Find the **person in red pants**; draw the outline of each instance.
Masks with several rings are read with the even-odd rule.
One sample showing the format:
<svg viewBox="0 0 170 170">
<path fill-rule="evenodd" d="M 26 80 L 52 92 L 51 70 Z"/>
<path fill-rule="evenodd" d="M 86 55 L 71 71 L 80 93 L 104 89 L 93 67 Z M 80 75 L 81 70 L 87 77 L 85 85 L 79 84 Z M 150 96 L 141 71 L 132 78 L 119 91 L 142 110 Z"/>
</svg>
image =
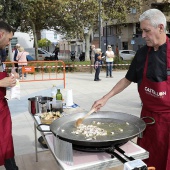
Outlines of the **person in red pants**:
<svg viewBox="0 0 170 170">
<path fill-rule="evenodd" d="M 14 155 L 14 150 L 12 132 L 12 125 L 10 112 L 6 98 L 5 99 L 6 93 L 6 87 L 12 87 L 16 85 L 16 81 L 17 75 L 16 73 L 13 73 L 13 75 L 9 75 L 8 77 L 7 73 L 4 70 L 2 63 L 2 60 L 0 60 L 0 166 L 3 165 L 5 166 L 6 170 L 18 170 L 18 168 L 15 162 Z M 0 21 L 0 49 L 4 49 L 7 45 L 9 45 L 11 38 L 12 40 L 13 34 L 13 30 L 10 25 L 3 21 Z"/>
</svg>

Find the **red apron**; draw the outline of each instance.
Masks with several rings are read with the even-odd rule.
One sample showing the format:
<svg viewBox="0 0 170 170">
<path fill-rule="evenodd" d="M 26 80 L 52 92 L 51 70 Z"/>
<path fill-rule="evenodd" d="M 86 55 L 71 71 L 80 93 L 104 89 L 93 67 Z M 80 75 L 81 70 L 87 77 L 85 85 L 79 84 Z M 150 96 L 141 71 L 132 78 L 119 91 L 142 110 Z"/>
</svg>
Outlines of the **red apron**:
<svg viewBox="0 0 170 170">
<path fill-rule="evenodd" d="M 3 165 L 4 165 L 4 160 L 6 159 L 13 158 L 14 156 L 13 140 L 12 137 L 12 124 L 11 119 L 10 112 L 6 99 L 4 97 L 6 94 L 6 88 L 0 87 L 0 166 Z M 0 72 L 0 79 L 4 79 L 2 78 L 7 77 L 7 73 L 5 72 Z"/>
<path fill-rule="evenodd" d="M 147 116 L 151 117 L 155 119 L 155 124 L 151 125 L 147 125 L 146 129 L 143 133 L 143 138 L 139 138 L 138 140 L 138 144 L 149 152 L 149 158 L 144 161 L 147 165 L 148 166 L 153 166 L 158 170 L 170 170 L 170 76 L 167 76 L 167 80 L 162 82 L 153 82 L 148 79 L 147 80 L 146 74 L 148 63 L 148 54 L 147 56 L 144 69 L 143 78 L 138 90 L 143 104 L 142 112 L 141 113 L 141 117 L 145 117 Z M 170 43 L 168 37 L 167 40 L 167 68 L 170 68 Z"/>
</svg>

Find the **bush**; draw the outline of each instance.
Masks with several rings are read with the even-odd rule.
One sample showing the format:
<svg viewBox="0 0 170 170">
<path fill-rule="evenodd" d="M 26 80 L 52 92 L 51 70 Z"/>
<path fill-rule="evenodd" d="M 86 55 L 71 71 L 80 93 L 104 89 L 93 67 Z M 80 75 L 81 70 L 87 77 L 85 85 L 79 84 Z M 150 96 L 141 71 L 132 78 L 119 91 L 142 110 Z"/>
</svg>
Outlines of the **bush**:
<svg viewBox="0 0 170 170">
<path fill-rule="evenodd" d="M 128 69 L 130 65 L 132 60 L 128 61 L 121 60 L 118 56 L 116 56 L 114 62 L 114 69 L 119 69 L 123 70 Z"/>
</svg>

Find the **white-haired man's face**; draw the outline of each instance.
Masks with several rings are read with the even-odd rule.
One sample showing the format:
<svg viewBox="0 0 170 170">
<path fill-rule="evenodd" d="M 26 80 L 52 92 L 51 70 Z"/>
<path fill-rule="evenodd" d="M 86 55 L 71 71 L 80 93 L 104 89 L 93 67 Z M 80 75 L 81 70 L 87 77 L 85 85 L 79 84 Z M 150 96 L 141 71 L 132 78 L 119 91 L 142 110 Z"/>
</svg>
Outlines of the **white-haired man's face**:
<svg viewBox="0 0 170 170">
<path fill-rule="evenodd" d="M 152 26 L 149 20 L 143 20 L 145 21 L 141 21 L 140 25 L 142 32 L 142 36 L 145 40 L 147 45 L 151 47 L 156 47 L 162 45 L 162 40 L 165 36 L 164 28 L 162 24 L 161 24 L 156 28 Z"/>
</svg>

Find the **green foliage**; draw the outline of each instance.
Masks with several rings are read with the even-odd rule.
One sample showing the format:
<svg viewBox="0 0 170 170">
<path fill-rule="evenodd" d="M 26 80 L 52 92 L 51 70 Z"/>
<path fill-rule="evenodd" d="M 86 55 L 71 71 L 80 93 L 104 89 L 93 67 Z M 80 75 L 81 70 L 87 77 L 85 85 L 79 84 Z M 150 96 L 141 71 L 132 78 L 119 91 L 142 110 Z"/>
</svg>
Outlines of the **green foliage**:
<svg viewBox="0 0 170 170">
<path fill-rule="evenodd" d="M 124 70 L 128 69 L 130 65 L 132 60 L 128 61 L 124 61 L 122 60 L 117 56 L 116 55 L 114 62 L 114 69 L 117 69 Z"/>
<path fill-rule="evenodd" d="M 23 31 L 28 31 L 32 30 L 32 23 L 34 23 L 36 31 L 40 32 L 39 31 L 43 29 L 48 29 L 53 28 L 58 31 L 59 30 L 65 34 L 67 33 L 68 37 L 84 38 L 84 28 L 89 28 L 87 29 L 93 28 L 93 30 L 97 29 L 98 25 L 99 4 L 99 0 L 57 0 L 0 0 L 0 15 L 3 20 L 7 20 L 9 23 Z M 108 20 L 112 21 L 114 19 L 118 21 L 123 21 L 128 12 L 130 8 L 139 6 L 139 0 L 121 0 L 117 1 L 113 0 L 101 0 L 101 15 L 104 20 Z"/>
<path fill-rule="evenodd" d="M 59 6 L 60 6 L 60 10 L 56 9 L 55 12 L 59 14 L 61 17 L 60 24 L 61 31 L 71 38 L 75 38 L 84 39 L 85 34 L 84 32 L 84 28 L 88 28 L 86 29 L 89 30 L 92 28 L 93 31 L 98 30 L 99 2 L 99 0 L 71 0 L 73 1 L 67 0 L 63 0 L 65 1 L 57 1 Z M 108 21 L 113 22 L 114 19 L 118 24 L 126 20 L 126 15 L 130 12 L 130 8 L 138 8 L 139 6 L 139 1 L 141 0 L 131 0 L 133 1 L 125 0 L 121 0 L 117 1 L 113 0 L 101 0 L 101 17 L 104 21 Z"/>
<path fill-rule="evenodd" d="M 93 32 L 98 31 L 99 17 L 99 2 L 101 2 L 101 11 L 100 9 L 101 18 L 105 21 L 121 23 L 125 20 L 127 15 L 132 7 L 136 8 L 141 6 L 139 4 L 140 0 L 130 0 L 132 1 L 126 0 L 94 0 L 0 0 L 0 17 L 5 20 L 14 27 L 14 28 L 24 32 L 33 32 L 35 41 L 36 48 L 37 39 L 40 40 L 41 39 L 40 34 L 41 29 L 52 29 L 60 32 L 66 35 L 67 39 L 76 38 L 82 40 Z M 87 33 L 84 32 L 86 27 Z M 85 39 L 87 41 L 90 39 Z M 88 45 L 86 41 L 87 47 Z"/>
<path fill-rule="evenodd" d="M 40 48 L 45 47 L 46 47 L 50 46 L 51 42 L 51 41 L 45 38 L 44 39 L 38 40 L 38 47 L 42 47 Z"/>
</svg>

